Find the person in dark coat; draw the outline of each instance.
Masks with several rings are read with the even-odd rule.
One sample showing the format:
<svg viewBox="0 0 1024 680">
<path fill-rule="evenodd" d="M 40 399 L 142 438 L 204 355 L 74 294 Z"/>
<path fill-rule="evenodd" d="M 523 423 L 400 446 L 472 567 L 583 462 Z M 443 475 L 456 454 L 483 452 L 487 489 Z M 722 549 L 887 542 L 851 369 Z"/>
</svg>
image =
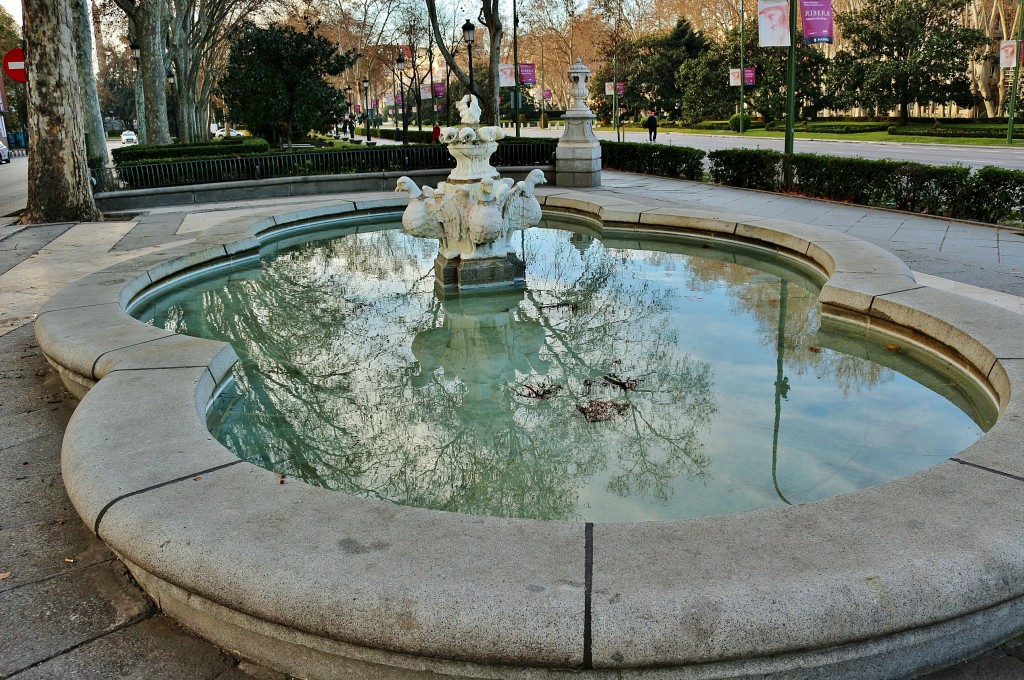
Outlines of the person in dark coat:
<svg viewBox="0 0 1024 680">
<path fill-rule="evenodd" d="M 649 133 L 649 141 L 652 142 L 656 141 L 657 133 L 657 118 L 652 112 L 649 116 L 644 126 L 648 129 Z"/>
</svg>

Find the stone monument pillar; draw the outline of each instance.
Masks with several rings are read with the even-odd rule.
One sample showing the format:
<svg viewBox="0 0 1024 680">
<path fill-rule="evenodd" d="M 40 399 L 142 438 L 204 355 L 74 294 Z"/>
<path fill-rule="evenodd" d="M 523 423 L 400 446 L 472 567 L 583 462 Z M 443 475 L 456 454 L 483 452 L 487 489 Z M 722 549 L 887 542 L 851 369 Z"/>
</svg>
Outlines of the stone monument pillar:
<svg viewBox="0 0 1024 680">
<path fill-rule="evenodd" d="M 575 101 L 573 106 L 564 114 L 565 130 L 556 148 L 556 182 L 559 187 L 597 187 L 601 185 L 601 146 L 592 129 L 593 121 L 596 117 L 587 106 L 585 100 L 589 93 L 587 86 L 591 73 L 583 63 L 582 58 L 578 58 L 568 71 L 569 80 L 573 83 L 571 94 Z"/>
</svg>

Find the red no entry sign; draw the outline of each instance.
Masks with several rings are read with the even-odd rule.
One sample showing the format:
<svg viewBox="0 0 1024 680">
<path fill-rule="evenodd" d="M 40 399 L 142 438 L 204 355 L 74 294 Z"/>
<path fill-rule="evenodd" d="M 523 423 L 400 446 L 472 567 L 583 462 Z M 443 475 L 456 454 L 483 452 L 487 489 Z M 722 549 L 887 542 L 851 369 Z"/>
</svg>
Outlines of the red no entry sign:
<svg viewBox="0 0 1024 680">
<path fill-rule="evenodd" d="M 7 52 L 3 58 L 3 69 L 14 81 L 21 83 L 25 83 L 27 79 L 25 64 L 25 57 L 22 48 L 16 48 Z"/>
</svg>

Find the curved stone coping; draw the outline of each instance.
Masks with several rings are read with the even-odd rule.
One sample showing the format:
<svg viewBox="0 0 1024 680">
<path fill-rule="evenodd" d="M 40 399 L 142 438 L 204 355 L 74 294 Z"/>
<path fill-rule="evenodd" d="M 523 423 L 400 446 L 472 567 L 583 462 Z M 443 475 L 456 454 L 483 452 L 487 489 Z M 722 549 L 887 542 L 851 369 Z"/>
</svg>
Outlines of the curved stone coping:
<svg viewBox="0 0 1024 680">
<path fill-rule="evenodd" d="M 236 221 L 208 230 L 195 244 L 109 268 L 61 292 L 48 303 L 35 324 L 46 357 L 90 390 L 69 423 L 62 456 L 64 478 L 75 507 L 168 612 L 225 647 L 275 668 L 311 677 L 332 677 L 341 671 L 381 673 L 380 666 L 474 677 L 534 677 L 593 668 L 594 676 L 621 671 L 695 678 L 760 676 L 785 672 L 787 677 L 901 677 L 953 662 L 1020 631 L 1024 604 L 1024 471 L 1021 428 L 1024 320 L 1009 312 L 916 284 L 906 266 L 882 249 L 827 230 L 738 216 L 660 210 L 597 195 L 555 191 L 544 193 L 545 207 L 602 219 L 604 236 L 626 238 L 633 232 L 686 233 L 753 242 L 815 264 L 831 277 L 821 293 L 826 312 L 901 332 L 908 341 L 938 347 L 985 385 L 1004 413 L 989 433 L 954 459 L 909 477 L 851 494 L 793 508 L 687 521 L 597 525 L 478 517 L 401 507 L 311 487 L 241 462 L 206 431 L 204 409 L 235 357 L 223 343 L 175 336 L 132 320 L 122 310 L 145 287 L 207 261 L 239 256 L 296 222 L 310 226 L 358 210 L 391 210 L 405 203 L 401 196 L 372 196 L 326 208 Z"/>
</svg>

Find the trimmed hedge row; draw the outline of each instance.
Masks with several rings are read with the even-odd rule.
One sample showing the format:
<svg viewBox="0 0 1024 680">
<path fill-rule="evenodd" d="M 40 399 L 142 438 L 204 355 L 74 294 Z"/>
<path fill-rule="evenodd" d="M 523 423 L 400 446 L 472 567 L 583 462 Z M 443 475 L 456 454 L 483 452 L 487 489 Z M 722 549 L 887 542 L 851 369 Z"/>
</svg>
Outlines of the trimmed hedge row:
<svg viewBox="0 0 1024 680">
<path fill-rule="evenodd" d="M 959 128 L 935 126 L 923 128 L 917 128 L 910 126 L 891 126 L 887 128 L 890 135 L 929 136 L 936 137 L 953 138 L 957 137 L 966 138 L 997 139 L 1004 139 L 1007 134 L 1007 126 L 983 126 Z"/>
<path fill-rule="evenodd" d="M 699 181 L 704 177 L 703 162 L 706 155 L 704 151 L 693 148 L 625 142 L 601 141 L 602 163 L 605 168 L 667 177 L 680 178 Z"/>
<path fill-rule="evenodd" d="M 964 166 L 936 166 L 887 160 L 870 160 L 794 153 L 790 159 L 793 178 L 788 190 L 803 195 L 872 206 L 887 207 L 913 212 L 994 223 L 1024 218 L 1024 172 L 990 166 L 974 172 Z M 785 185 L 785 159 L 783 154 L 769 150 L 734 149 L 715 151 L 709 154 L 711 181 L 725 185 L 779 192 Z"/>
<path fill-rule="evenodd" d="M 152 146 L 132 146 L 113 149 L 111 155 L 115 165 L 119 166 L 130 164 L 219 158 L 268 153 L 269 145 L 266 140 L 259 138 L 230 138 L 212 142 L 205 142 L 190 144 L 180 144 Z"/>
</svg>

